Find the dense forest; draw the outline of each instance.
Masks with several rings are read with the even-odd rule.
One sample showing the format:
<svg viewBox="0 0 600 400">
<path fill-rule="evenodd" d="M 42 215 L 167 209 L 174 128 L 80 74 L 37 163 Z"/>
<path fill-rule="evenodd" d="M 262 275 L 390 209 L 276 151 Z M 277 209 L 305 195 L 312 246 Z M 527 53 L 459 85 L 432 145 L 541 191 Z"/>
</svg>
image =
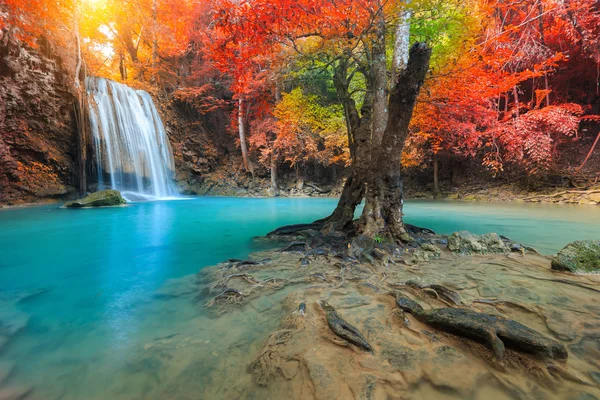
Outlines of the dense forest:
<svg viewBox="0 0 600 400">
<path fill-rule="evenodd" d="M 407 62 L 409 43 L 426 43 L 431 49 L 431 58 L 408 130 L 394 162 L 401 162 L 409 191 L 436 195 L 480 182 L 517 183 L 531 190 L 549 185 L 573 189 L 590 189 L 598 179 L 600 127 L 600 13 L 597 3 L 589 0 L 465 1 L 416 0 L 404 3 L 388 1 L 222 1 L 204 2 L 164 0 L 113 1 L 95 0 L 56 2 L 4 0 L 0 5 L 2 104 L 0 151 L 0 177 L 5 202 L 65 195 L 84 186 L 93 156 L 86 147 L 85 76 L 102 76 L 150 92 L 158 101 L 174 150 L 181 191 L 194 193 L 285 195 L 309 193 L 338 194 L 345 179 L 368 165 L 372 150 L 362 155 L 358 143 L 365 138 L 376 147 L 380 145 L 388 116 L 388 95 L 393 92 L 395 79 Z M 18 119 L 24 115 L 34 115 L 39 121 Z M 367 121 L 368 133 L 357 130 Z"/>
</svg>

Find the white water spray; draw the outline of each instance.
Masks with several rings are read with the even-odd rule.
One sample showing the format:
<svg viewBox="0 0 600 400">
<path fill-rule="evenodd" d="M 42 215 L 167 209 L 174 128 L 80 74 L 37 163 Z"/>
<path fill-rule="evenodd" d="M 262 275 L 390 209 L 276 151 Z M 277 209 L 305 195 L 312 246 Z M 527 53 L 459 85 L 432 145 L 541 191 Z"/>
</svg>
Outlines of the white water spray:
<svg viewBox="0 0 600 400">
<path fill-rule="evenodd" d="M 174 161 L 171 147 L 160 117 L 149 94 L 145 91 L 135 90 L 125 85 L 101 78 L 89 77 L 86 80 L 86 89 L 89 96 L 90 121 L 98 173 L 98 183 L 100 188 L 108 186 L 113 189 L 119 190 L 127 200 L 132 201 L 143 199 L 162 199 L 178 196 L 172 178 L 174 171 Z M 106 174 L 110 177 L 110 182 L 104 182 Z"/>
</svg>

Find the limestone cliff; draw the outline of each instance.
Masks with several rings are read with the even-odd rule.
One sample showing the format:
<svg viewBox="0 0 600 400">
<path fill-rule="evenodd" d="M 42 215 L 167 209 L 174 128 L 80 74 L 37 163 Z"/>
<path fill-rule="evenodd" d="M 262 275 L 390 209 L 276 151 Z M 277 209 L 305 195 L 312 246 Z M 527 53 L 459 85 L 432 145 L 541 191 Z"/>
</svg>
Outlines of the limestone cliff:
<svg viewBox="0 0 600 400">
<path fill-rule="evenodd" d="M 38 48 L 32 49 L 23 45 L 9 35 L 8 30 L 0 31 L 0 204 L 13 204 L 38 201 L 43 199 L 63 197 L 73 191 L 74 174 L 77 151 L 77 141 L 73 110 L 74 99 L 67 75 L 62 66 L 60 58 L 55 55 L 48 44 L 41 40 Z"/>
</svg>

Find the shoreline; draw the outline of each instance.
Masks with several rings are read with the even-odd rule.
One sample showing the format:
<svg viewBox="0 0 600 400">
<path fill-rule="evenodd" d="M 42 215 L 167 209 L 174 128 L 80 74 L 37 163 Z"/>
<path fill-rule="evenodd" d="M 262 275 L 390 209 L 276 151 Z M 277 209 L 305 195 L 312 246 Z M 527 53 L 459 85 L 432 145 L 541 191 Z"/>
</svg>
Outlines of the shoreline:
<svg viewBox="0 0 600 400">
<path fill-rule="evenodd" d="M 529 201 L 524 197 L 500 197 L 492 190 L 486 192 L 475 194 L 468 192 L 460 194 L 454 192 L 436 197 L 433 193 L 417 192 L 410 193 L 410 195 L 405 196 L 405 201 L 417 201 L 421 200 L 438 201 L 455 201 L 469 203 L 501 203 L 562 205 L 579 206 L 591 206 L 600 205 L 600 194 L 597 201 L 576 200 L 566 201 L 560 198 L 554 201 L 547 200 L 547 198 L 552 198 L 553 194 L 543 194 L 540 192 L 531 192 L 529 197 L 544 196 L 533 201 Z M 216 194 L 191 195 L 181 194 L 193 198 L 209 197 L 214 198 L 237 198 L 260 199 L 294 198 L 303 199 L 312 199 L 325 198 L 336 199 L 340 197 L 333 195 L 309 195 L 305 194 L 301 195 L 275 196 L 251 195 L 241 195 L 214 193 Z M 61 200 L 51 199 L 41 199 L 37 202 L 30 202 L 19 204 L 0 204 L 0 210 L 6 210 L 35 207 L 65 203 L 70 199 Z"/>
<path fill-rule="evenodd" d="M 550 257 L 529 253 L 466 255 L 452 253 L 442 246 L 439 257 L 409 262 L 416 249 L 401 254 L 385 253 L 379 258 L 347 260 L 337 254 L 335 244 L 326 242 L 316 247 L 277 249 L 251 253 L 247 260 L 229 260 L 203 268 L 197 274 L 203 303 L 215 320 L 259 319 L 264 312 L 279 320 L 280 325 L 248 345 L 250 352 L 241 360 L 243 365 L 214 373 L 227 382 L 235 382 L 234 376 L 245 373 L 251 377 L 240 379 L 229 388 L 219 387 L 219 393 L 250 393 L 263 398 L 279 398 L 285 393 L 287 398 L 359 398 L 375 399 L 400 393 L 408 397 L 428 394 L 423 398 L 439 398 L 446 389 L 460 397 L 501 398 L 516 390 L 523 395 L 542 392 L 554 398 L 571 398 L 574 392 L 600 396 L 599 387 L 591 383 L 588 370 L 593 357 L 568 346 L 569 362 L 549 361 L 508 348 L 504 362 L 496 360 L 489 346 L 433 327 L 398 309 L 390 293 L 398 290 L 429 309 L 450 307 L 501 316 L 518 321 L 563 344 L 578 343 L 574 336 L 586 337 L 585 328 L 573 329 L 587 322 L 566 311 L 573 300 L 587 305 L 600 287 L 600 277 L 596 275 L 573 275 L 550 270 Z M 345 337 L 335 329 L 336 323 L 349 324 L 362 338 Z M 461 304 L 453 305 L 440 295 L 445 289 L 458 294 Z M 330 315 L 322 305 L 323 300 L 333 308 L 336 322 L 331 322 Z M 361 348 L 363 338 L 367 343 L 369 351 Z M 560 294 L 563 303 L 553 301 Z M 581 289 L 580 284 L 592 290 Z"/>
</svg>

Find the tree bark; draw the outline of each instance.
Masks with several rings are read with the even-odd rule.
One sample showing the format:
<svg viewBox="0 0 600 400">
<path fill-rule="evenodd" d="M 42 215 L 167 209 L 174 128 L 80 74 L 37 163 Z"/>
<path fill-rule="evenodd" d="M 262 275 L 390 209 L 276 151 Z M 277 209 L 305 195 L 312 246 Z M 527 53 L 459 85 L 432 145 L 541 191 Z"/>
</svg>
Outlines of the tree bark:
<svg viewBox="0 0 600 400">
<path fill-rule="evenodd" d="M 271 187 L 272 188 L 273 196 L 278 196 L 279 194 L 278 186 L 277 181 L 277 160 L 276 151 L 273 149 L 271 153 L 270 162 Z"/>
<path fill-rule="evenodd" d="M 120 52 L 119 69 L 122 81 L 126 81 L 127 79 L 127 68 L 125 64 L 125 58 L 123 53 L 122 51 Z"/>
<path fill-rule="evenodd" d="M 434 196 L 436 197 L 440 196 L 441 192 L 439 185 L 438 162 L 438 157 L 437 153 L 434 153 L 433 158 L 433 182 L 434 186 L 433 190 L 434 192 Z"/>
<path fill-rule="evenodd" d="M 386 32 L 385 21 L 382 9 L 380 13 L 377 17 L 377 24 L 376 37 L 373 43 L 372 54 L 373 96 L 372 136 L 371 146 L 375 147 L 380 145 L 383 137 L 388 118 L 388 93 L 387 89 L 388 81 L 386 59 L 386 43 L 385 36 Z"/>
<path fill-rule="evenodd" d="M 410 23 L 410 19 L 412 15 L 412 11 L 409 9 L 402 9 L 398 16 L 398 21 L 396 26 L 394 48 L 392 66 L 392 76 L 394 82 L 397 77 L 406 67 L 408 62 L 409 56 Z M 410 0 L 405 1 L 405 5 L 410 5 Z"/>
<path fill-rule="evenodd" d="M 389 103 L 389 116 L 387 125 L 383 136 L 382 145 L 377 148 L 371 162 L 367 184 L 366 203 L 359 225 L 359 231 L 369 237 L 384 236 L 396 241 L 411 241 L 410 237 L 407 233 L 402 219 L 403 191 L 401 172 L 401 156 L 408 133 L 409 125 L 417 98 L 427 72 L 431 53 L 431 49 L 424 43 L 416 43 L 410 48 L 408 65 L 400 74 L 391 92 Z"/>
<path fill-rule="evenodd" d="M 253 174 L 248 157 L 248 153 L 245 135 L 245 126 L 244 109 L 243 98 L 240 97 L 238 101 L 238 128 L 239 134 L 240 144 L 244 166 L 246 171 Z"/>
<path fill-rule="evenodd" d="M 363 199 L 366 178 L 370 161 L 371 143 L 371 116 L 373 100 L 373 83 L 369 76 L 365 74 L 367 82 L 367 89 L 360 117 L 355 102 L 350 95 L 347 65 L 342 61 L 336 68 L 334 74 L 334 84 L 338 97 L 342 103 L 348 132 L 348 138 L 351 157 L 350 173 L 345 183 L 336 208 L 330 216 L 320 221 L 325 224 L 325 230 L 345 230 L 352 226 L 355 209 Z"/>
<path fill-rule="evenodd" d="M 76 3 L 74 18 L 74 29 L 77 53 L 76 65 L 74 79 L 74 84 L 77 100 L 75 107 L 77 130 L 79 174 L 79 191 L 81 196 L 85 196 L 87 189 L 86 165 L 87 161 L 86 148 L 86 129 L 87 125 L 85 120 L 86 98 L 86 93 L 85 88 L 81 86 L 80 78 L 83 62 L 81 52 L 81 39 L 79 29 L 79 20 L 80 14 L 79 3 Z"/>
<path fill-rule="evenodd" d="M 158 54 L 158 46 L 156 30 L 157 30 L 157 0 L 153 0 L 152 7 L 153 24 L 152 37 L 153 41 L 152 42 L 152 78 L 155 84 L 158 80 L 157 66 Z"/>
</svg>

